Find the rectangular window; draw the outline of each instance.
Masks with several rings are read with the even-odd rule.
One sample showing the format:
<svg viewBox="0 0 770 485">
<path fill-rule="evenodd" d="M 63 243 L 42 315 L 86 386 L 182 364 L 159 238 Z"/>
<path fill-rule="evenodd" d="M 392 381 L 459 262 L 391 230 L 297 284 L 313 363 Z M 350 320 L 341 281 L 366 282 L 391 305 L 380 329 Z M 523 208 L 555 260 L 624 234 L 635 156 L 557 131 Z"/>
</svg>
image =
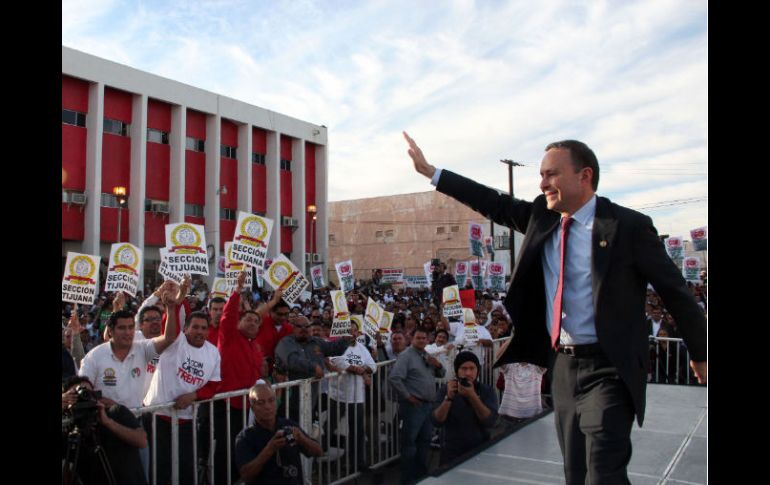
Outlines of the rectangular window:
<svg viewBox="0 0 770 485">
<path fill-rule="evenodd" d="M 220 210 L 220 218 L 223 220 L 230 220 L 235 221 L 236 219 L 236 211 L 232 209 L 222 208 Z"/>
<path fill-rule="evenodd" d="M 130 136 L 129 135 L 129 131 L 130 125 L 121 121 L 104 118 L 104 132 L 126 137 Z"/>
<path fill-rule="evenodd" d="M 456 233 L 454 232 L 459 232 L 459 226 L 451 226 L 450 230 L 452 231 L 450 232 Z"/>
<path fill-rule="evenodd" d="M 386 231 L 385 232 L 385 236 L 388 237 L 393 237 L 394 235 L 394 230 L 388 230 Z"/>
<path fill-rule="evenodd" d="M 204 217 L 204 208 L 202 205 L 185 203 L 185 216 L 200 217 Z"/>
<path fill-rule="evenodd" d="M 261 165 L 265 165 L 265 156 L 264 154 L 256 153 L 252 153 L 252 162 L 255 164 Z"/>
<path fill-rule="evenodd" d="M 436 234 L 444 234 L 445 232 L 445 228 L 444 226 L 440 226 L 436 228 Z"/>
<path fill-rule="evenodd" d="M 221 145 L 221 149 L 220 152 L 221 156 L 236 159 L 236 147 L 232 147 L 224 145 Z"/>
<path fill-rule="evenodd" d="M 86 127 L 86 115 L 82 113 L 70 110 L 62 109 L 62 123 L 71 125 L 75 126 Z"/>
<path fill-rule="evenodd" d="M 257 211 L 252 213 L 261 217 L 266 217 L 266 212 Z"/>
<path fill-rule="evenodd" d="M 101 196 L 101 207 L 118 208 L 119 204 L 116 196 L 112 194 L 102 193 Z"/>
<path fill-rule="evenodd" d="M 186 149 L 191 151 L 204 152 L 205 150 L 205 144 L 204 140 L 200 140 L 189 136 L 186 139 Z"/>
<path fill-rule="evenodd" d="M 282 170 L 291 171 L 291 161 L 289 160 L 281 159 L 280 165 L 280 169 Z"/>
<path fill-rule="evenodd" d="M 169 134 L 160 130 L 148 128 L 147 131 L 147 141 L 162 144 L 169 144 Z"/>
<path fill-rule="evenodd" d="M 329 242 L 331 243 L 336 242 L 336 239 L 334 234 L 329 234 Z"/>
</svg>

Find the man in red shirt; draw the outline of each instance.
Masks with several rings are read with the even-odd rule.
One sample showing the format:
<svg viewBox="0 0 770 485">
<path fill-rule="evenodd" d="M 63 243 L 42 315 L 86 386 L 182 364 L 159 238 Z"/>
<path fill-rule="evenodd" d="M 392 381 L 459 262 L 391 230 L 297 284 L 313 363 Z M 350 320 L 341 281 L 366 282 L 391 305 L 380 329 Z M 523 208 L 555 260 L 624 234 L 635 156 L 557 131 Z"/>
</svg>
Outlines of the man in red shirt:
<svg viewBox="0 0 770 485">
<path fill-rule="evenodd" d="M 247 273 L 242 271 L 237 280 L 235 289 L 225 304 L 219 326 L 217 347 L 221 356 L 221 382 L 218 392 L 222 393 L 251 388 L 266 372 L 264 355 L 257 337 L 262 321 L 263 315 L 271 308 L 270 304 L 263 305 L 255 311 L 251 309 L 240 313 L 241 293 Z M 214 458 L 216 483 L 232 483 L 239 475 L 233 458 L 235 436 L 247 426 L 244 420 L 244 408 L 249 409 L 246 400 L 247 396 L 230 398 L 230 436 L 227 435 L 227 416 L 226 399 L 214 402 L 214 431 L 216 443 Z M 227 480 L 227 469 L 231 469 L 231 479 Z M 282 297 L 280 289 L 274 299 Z"/>
<path fill-rule="evenodd" d="M 288 317 L 290 313 L 290 308 L 288 304 L 280 298 L 280 294 L 276 292 L 271 300 L 264 306 L 265 310 L 270 310 L 268 314 L 264 315 L 262 324 L 257 335 L 257 340 L 260 345 L 265 359 L 268 363 L 268 374 L 272 375 L 273 369 L 275 348 L 280 340 L 287 335 L 293 335 L 293 327 L 288 321 Z"/>
<path fill-rule="evenodd" d="M 226 300 L 220 297 L 210 298 L 208 305 L 208 312 L 210 316 L 211 325 L 209 327 L 209 332 L 207 340 L 215 346 L 218 346 L 219 334 L 219 328 Z"/>
</svg>

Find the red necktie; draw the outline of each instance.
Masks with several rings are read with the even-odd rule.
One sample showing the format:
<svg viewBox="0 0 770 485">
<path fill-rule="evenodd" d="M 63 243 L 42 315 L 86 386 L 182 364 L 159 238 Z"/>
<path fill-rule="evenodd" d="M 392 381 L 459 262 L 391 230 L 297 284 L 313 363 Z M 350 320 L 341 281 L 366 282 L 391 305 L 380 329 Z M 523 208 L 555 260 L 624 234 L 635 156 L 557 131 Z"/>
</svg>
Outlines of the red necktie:
<svg viewBox="0 0 770 485">
<path fill-rule="evenodd" d="M 562 303 L 565 267 L 567 240 L 569 229 L 573 219 L 568 217 L 562 219 L 560 245 L 560 270 L 558 284 L 554 301 L 553 314 L 551 332 L 551 342 L 554 349 L 558 348 L 561 327 L 562 313 Z"/>
</svg>

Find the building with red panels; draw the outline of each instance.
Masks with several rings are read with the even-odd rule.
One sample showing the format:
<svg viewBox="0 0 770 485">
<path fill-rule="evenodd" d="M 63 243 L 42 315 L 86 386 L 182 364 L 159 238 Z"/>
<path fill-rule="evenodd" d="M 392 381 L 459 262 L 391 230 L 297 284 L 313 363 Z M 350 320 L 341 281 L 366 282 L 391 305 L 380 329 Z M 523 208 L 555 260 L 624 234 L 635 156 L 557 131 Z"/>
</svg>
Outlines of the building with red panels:
<svg viewBox="0 0 770 485">
<path fill-rule="evenodd" d="M 183 222 L 204 225 L 210 260 L 210 283 L 226 241 L 232 240 L 239 210 L 259 214 L 275 221 L 268 250 L 270 258 L 282 253 L 307 272 L 310 265 L 326 264 L 328 232 L 327 201 L 328 153 L 326 128 L 74 50 L 62 46 L 62 258 L 68 251 L 101 255 L 105 263 L 113 243 L 124 240 L 142 248 L 144 256 L 144 278 L 154 279 L 160 260 L 159 248 L 165 245 L 165 224 Z M 122 187 L 126 196 L 115 196 L 114 188 Z"/>
</svg>

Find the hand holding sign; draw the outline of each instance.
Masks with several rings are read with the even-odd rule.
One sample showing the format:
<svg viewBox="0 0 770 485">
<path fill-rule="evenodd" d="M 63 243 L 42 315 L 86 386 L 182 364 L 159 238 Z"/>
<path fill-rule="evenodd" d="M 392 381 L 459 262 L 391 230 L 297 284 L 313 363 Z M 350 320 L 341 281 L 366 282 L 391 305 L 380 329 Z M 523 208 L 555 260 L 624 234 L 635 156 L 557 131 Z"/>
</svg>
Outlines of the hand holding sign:
<svg viewBox="0 0 770 485">
<path fill-rule="evenodd" d="M 175 303 L 180 306 L 184 300 L 189 292 L 191 285 L 191 279 L 189 274 L 184 274 L 182 282 L 179 288 L 176 296 Z"/>
<path fill-rule="evenodd" d="M 247 271 L 245 268 L 238 276 L 236 283 L 236 292 L 240 293 L 245 283 L 247 276 Z"/>
<path fill-rule="evenodd" d="M 123 309 L 125 305 L 125 295 L 123 291 L 119 291 L 115 296 L 112 303 L 112 307 L 113 313 Z"/>
<path fill-rule="evenodd" d="M 73 335 L 80 333 L 82 329 L 77 312 L 78 304 L 74 305 L 67 327 L 73 331 Z"/>
</svg>

